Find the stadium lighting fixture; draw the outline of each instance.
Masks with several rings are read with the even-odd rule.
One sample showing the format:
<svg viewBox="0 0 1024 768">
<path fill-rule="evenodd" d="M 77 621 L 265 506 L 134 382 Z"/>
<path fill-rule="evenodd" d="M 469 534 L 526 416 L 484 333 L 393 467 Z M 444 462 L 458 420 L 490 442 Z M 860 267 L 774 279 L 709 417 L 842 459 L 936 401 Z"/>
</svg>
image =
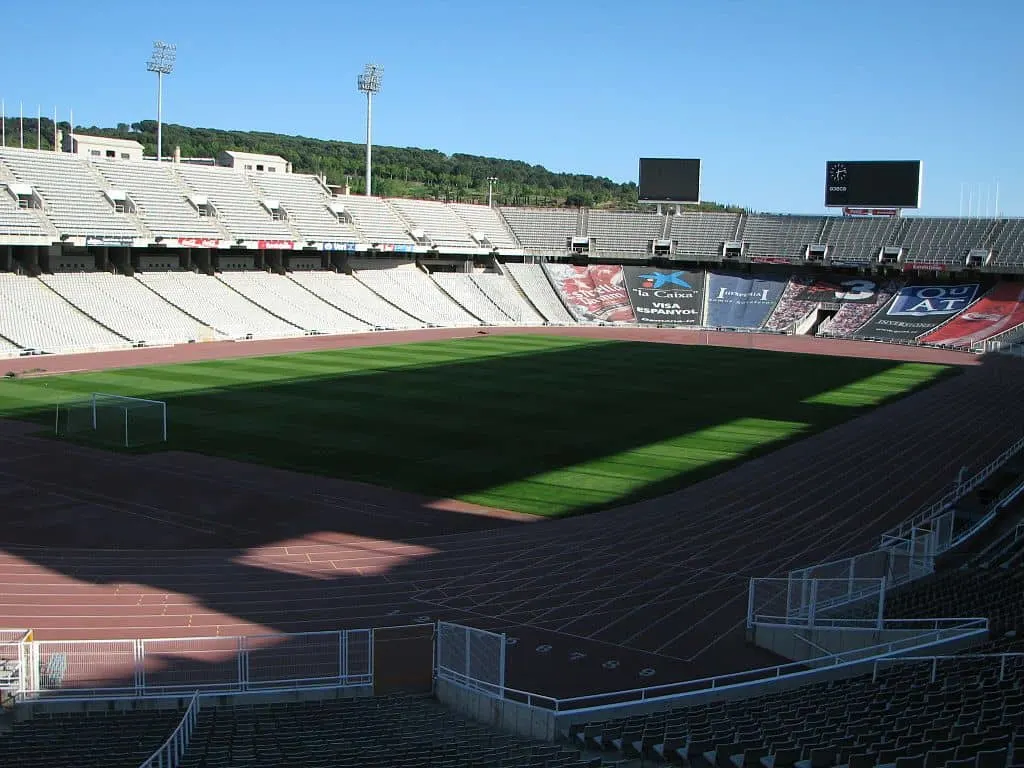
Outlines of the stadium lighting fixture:
<svg viewBox="0 0 1024 768">
<path fill-rule="evenodd" d="M 371 177 L 372 141 L 371 137 L 372 121 L 372 99 L 374 95 L 380 92 L 382 75 L 382 67 L 375 64 L 367 64 L 357 79 L 357 86 L 359 91 L 366 94 L 367 100 L 366 125 L 366 175 L 365 192 L 366 196 L 370 196 L 372 192 L 371 187 Z"/>
<path fill-rule="evenodd" d="M 488 183 L 488 207 L 493 207 L 493 192 L 494 186 L 498 181 L 498 177 L 491 176 L 486 179 Z"/>
<path fill-rule="evenodd" d="M 151 57 L 147 63 L 147 71 L 156 73 L 158 81 L 157 128 L 157 156 L 158 162 L 162 162 L 162 87 L 163 77 L 170 74 L 173 70 L 176 60 L 176 45 L 157 40 L 153 45 L 153 49 Z"/>
</svg>

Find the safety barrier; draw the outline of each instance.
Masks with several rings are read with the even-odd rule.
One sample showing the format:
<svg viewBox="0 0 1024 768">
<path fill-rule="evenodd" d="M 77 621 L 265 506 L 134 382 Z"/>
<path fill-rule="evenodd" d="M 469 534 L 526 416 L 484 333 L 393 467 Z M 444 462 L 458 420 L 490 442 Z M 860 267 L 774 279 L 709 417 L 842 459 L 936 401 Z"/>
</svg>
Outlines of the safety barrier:
<svg viewBox="0 0 1024 768">
<path fill-rule="evenodd" d="M 165 742 L 145 761 L 141 764 L 139 768 L 177 768 L 187 749 L 198 718 L 199 708 L 199 694 L 194 694 L 188 707 L 185 712 L 181 721 Z"/>
<path fill-rule="evenodd" d="M 28 679 L 26 672 L 29 666 L 28 644 L 32 639 L 32 631 L 23 629 L 0 629 L 0 704 L 5 704 L 8 699 L 14 699 L 25 692 Z"/>
<path fill-rule="evenodd" d="M 368 686 L 373 684 L 373 629 L 348 630 L 271 635 L 123 640 L 29 641 L 21 644 L 28 651 L 21 692 L 23 697 L 70 698 L 165 696 L 207 691 L 222 693 L 335 686 Z"/>
<path fill-rule="evenodd" d="M 482 692 L 493 697 L 502 698 L 505 690 L 505 658 L 506 640 L 505 635 L 442 621 L 438 623 L 436 673 L 438 677 L 466 688 Z"/>
</svg>

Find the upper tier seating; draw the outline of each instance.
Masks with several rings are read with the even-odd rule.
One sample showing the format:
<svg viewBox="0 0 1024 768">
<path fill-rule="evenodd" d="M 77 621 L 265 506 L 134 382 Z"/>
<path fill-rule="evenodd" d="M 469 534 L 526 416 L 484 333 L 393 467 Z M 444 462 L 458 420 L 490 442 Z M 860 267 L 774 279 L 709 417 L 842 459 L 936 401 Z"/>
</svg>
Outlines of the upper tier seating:
<svg viewBox="0 0 1024 768">
<path fill-rule="evenodd" d="M 487 324 L 494 325 L 511 325 L 512 321 L 479 287 L 472 279 L 471 275 L 463 273 L 434 273 L 433 277 L 443 290 L 464 308 L 477 318 Z"/>
<path fill-rule="evenodd" d="M 220 224 L 225 227 L 234 238 L 246 240 L 294 240 L 295 235 L 285 222 L 274 219 L 270 211 L 261 203 L 257 192 L 250 186 L 244 173 L 236 169 L 183 163 L 174 165 L 175 171 L 187 187 L 195 193 L 206 196 L 217 212 Z"/>
<path fill-rule="evenodd" d="M 825 218 L 818 216 L 748 215 L 745 219 L 741 237 L 746 245 L 745 255 L 749 257 L 779 257 L 795 259 L 805 259 L 807 246 L 820 243 Z"/>
<path fill-rule="evenodd" d="M 676 242 L 675 255 L 682 258 L 718 260 L 723 254 L 722 247 L 725 242 L 737 240 L 738 230 L 741 218 L 740 214 L 713 212 L 708 213 L 686 211 L 672 217 L 670 238 Z"/>
<path fill-rule="evenodd" d="M 272 338 L 302 335 L 302 330 L 271 314 L 242 296 L 214 277 L 191 272 L 165 272 L 141 273 L 135 274 L 138 279 L 169 302 L 229 338 L 244 338 L 250 335 L 254 338 Z"/>
<path fill-rule="evenodd" d="M 316 702 L 259 704 L 248 707 L 203 709 L 180 768 L 235 768 L 242 766 L 306 766 L 314 767 L 355 766 L 362 768 L 423 768 L 430 765 L 454 768 L 491 766 L 525 768 L 583 768 L 577 750 L 556 745 L 531 742 L 501 733 L 455 715 L 430 699 L 392 696 L 388 697 L 338 699 Z"/>
<path fill-rule="evenodd" d="M 351 195 L 335 198 L 343 205 L 358 229 L 365 237 L 360 239 L 373 244 L 396 244 L 413 245 L 414 241 L 410 237 L 406 226 L 382 198 Z"/>
<path fill-rule="evenodd" d="M 611 212 L 594 210 L 589 213 L 587 224 L 587 235 L 595 240 L 597 252 L 603 255 L 632 254 L 642 256 L 649 253 L 648 241 L 661 238 L 665 222 L 664 217 L 651 214 L 628 212 Z M 595 250 L 593 243 L 590 251 Z"/>
<path fill-rule="evenodd" d="M 822 239 L 828 246 L 828 255 L 831 261 L 855 265 L 876 263 L 882 247 L 892 245 L 892 238 L 899 222 L 895 217 L 862 217 L 834 216 L 828 217 Z"/>
<path fill-rule="evenodd" d="M 991 264 L 995 266 L 1009 266 L 1024 267 L 1024 219 L 1007 219 L 1001 226 L 989 245 L 993 252 L 993 258 Z"/>
<path fill-rule="evenodd" d="M 103 272 L 43 274 L 40 279 L 75 306 L 118 334 L 133 342 L 144 342 L 150 345 L 182 343 L 217 338 L 218 334 L 212 329 L 198 322 L 148 289 L 145 285 L 131 277 Z"/>
<path fill-rule="evenodd" d="M 488 206 L 462 203 L 452 203 L 447 206 L 465 222 L 470 232 L 483 234 L 494 248 L 503 249 L 518 249 L 519 245 L 496 209 Z"/>
<path fill-rule="evenodd" d="M 992 225 L 991 220 L 978 219 L 913 217 L 902 220 L 900 228 L 894 238 L 894 244 L 905 248 L 904 261 L 959 266 L 964 265 L 967 254 L 973 248 L 981 248 Z"/>
<path fill-rule="evenodd" d="M 466 326 L 479 325 L 480 321 L 473 317 L 440 290 L 430 277 L 415 267 L 399 267 L 392 269 L 373 269 L 357 271 L 356 277 L 385 299 L 403 311 L 429 324 L 437 326 Z"/>
<path fill-rule="evenodd" d="M 218 274 L 219 279 L 254 303 L 294 325 L 307 331 L 328 334 L 354 332 L 371 330 L 367 324 L 348 315 L 304 289 L 301 285 L 285 276 L 261 271 L 229 271 Z"/>
<path fill-rule="evenodd" d="M 472 273 L 471 278 L 483 292 L 517 325 L 539 325 L 544 323 L 544 319 L 528 301 L 519 292 L 511 279 L 501 274 L 485 273 Z"/>
<path fill-rule="evenodd" d="M 710 768 L 792 768 L 796 760 L 798 768 L 898 766 L 902 768 L 942 768 L 955 758 L 957 768 L 1002 768 L 1024 750 L 1024 692 L 1024 663 L 1018 656 L 1002 667 L 999 657 L 970 657 L 939 662 L 936 678 L 932 680 L 932 662 L 898 662 L 879 665 L 878 674 L 804 686 L 754 698 L 724 701 L 646 715 L 573 726 L 567 735 L 578 746 L 618 752 L 619 756 L 662 759 Z"/>
<path fill-rule="evenodd" d="M 454 247 L 479 248 L 479 244 L 474 240 L 466 223 L 448 207 L 442 203 L 435 201 L 394 198 L 388 202 L 409 224 L 412 230 L 422 230 L 433 245 L 439 248 Z"/>
<path fill-rule="evenodd" d="M 35 211 L 20 208 L 16 200 L 9 192 L 4 181 L 0 177 L 0 237 L 7 236 L 43 236 L 51 234 L 43 219 L 42 214 Z"/>
<path fill-rule="evenodd" d="M 347 198 L 333 198 L 315 176 L 301 174 L 256 173 L 248 176 L 263 194 L 263 197 L 279 201 L 287 212 L 289 221 L 305 240 L 324 242 L 358 242 L 364 240 L 352 224 L 339 218 L 328 206 L 333 202 L 343 204 Z"/>
<path fill-rule="evenodd" d="M 161 746 L 181 721 L 183 713 L 175 709 L 110 712 L 36 714 L 32 718 L 13 722 L 0 739 L 0 764 L 11 767 L 20 766 L 92 768 L 136 768 Z"/>
<path fill-rule="evenodd" d="M 44 201 L 46 215 L 61 234 L 77 236 L 141 237 L 142 233 L 129 214 L 118 213 L 104 194 L 104 189 L 113 189 L 113 185 L 105 185 L 83 157 L 76 155 L 34 150 L 0 148 L 0 160 L 19 181 L 31 185 Z"/>
<path fill-rule="evenodd" d="M 291 279 L 328 303 L 340 308 L 373 327 L 387 329 L 425 328 L 426 323 L 407 314 L 383 299 L 357 279 L 349 275 L 323 271 L 309 271 L 307 272 L 295 272 L 290 275 Z"/>
<path fill-rule="evenodd" d="M 576 210 L 502 207 L 501 212 L 511 229 L 524 248 L 540 251 L 565 252 L 568 238 L 576 236 L 579 216 Z"/>
<path fill-rule="evenodd" d="M 130 347 L 129 342 L 101 325 L 74 307 L 38 279 L 0 271 L 0 336 L 24 348 L 52 353 L 112 349 Z"/>
<path fill-rule="evenodd" d="M 113 187 L 127 191 L 137 208 L 137 214 L 149 231 L 158 237 L 181 238 L 223 238 L 223 234 L 212 220 L 199 215 L 198 211 L 187 199 L 186 191 L 169 166 L 150 161 L 134 162 L 98 160 L 92 164 Z"/>
<path fill-rule="evenodd" d="M 538 264 L 528 264 L 510 263 L 504 265 L 523 292 L 542 315 L 547 322 L 554 324 L 575 324 L 575 320 L 566 308 L 558 296 L 543 270 L 542 266 Z"/>
</svg>

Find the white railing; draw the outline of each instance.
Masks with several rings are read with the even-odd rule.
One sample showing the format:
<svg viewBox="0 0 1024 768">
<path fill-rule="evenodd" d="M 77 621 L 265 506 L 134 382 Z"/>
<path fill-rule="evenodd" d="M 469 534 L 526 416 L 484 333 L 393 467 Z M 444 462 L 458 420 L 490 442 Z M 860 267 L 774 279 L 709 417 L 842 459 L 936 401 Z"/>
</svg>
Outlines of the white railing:
<svg viewBox="0 0 1024 768">
<path fill-rule="evenodd" d="M 139 768 L 177 768 L 189 745 L 197 720 L 199 709 L 199 694 L 194 694 L 188 707 L 185 712 L 181 721 L 165 742 L 145 761 L 141 764 Z"/>
<path fill-rule="evenodd" d="M 198 692 L 225 693 L 348 686 L 370 686 L 373 682 L 373 629 L 348 630 L 269 635 L 132 640 L 27 641 L 21 645 L 27 649 L 28 663 L 24 670 L 21 697 L 78 699 L 183 695 Z"/>
<path fill-rule="evenodd" d="M 902 663 L 931 663 L 931 671 L 930 682 L 936 683 L 939 663 L 947 661 L 955 663 L 975 660 L 992 661 L 998 657 L 1000 666 L 999 680 L 1003 681 L 1006 677 L 1010 665 L 1017 662 L 1024 670 L 1024 653 L 1018 652 L 1006 652 L 995 654 L 973 654 L 967 653 L 951 655 L 904 656 L 892 658 L 878 658 L 873 665 L 873 680 L 877 679 L 879 665 Z"/>
<path fill-rule="evenodd" d="M 777 685 L 780 680 L 809 682 L 835 670 L 861 665 L 908 651 L 927 648 L 933 645 L 981 637 L 988 633 L 987 619 L 960 619 L 960 626 L 953 626 L 957 620 L 924 620 L 920 623 L 935 623 L 935 628 L 909 638 L 902 638 L 885 643 L 797 662 L 682 682 L 574 697 L 556 698 L 510 688 L 505 688 L 505 698 L 539 709 L 565 713 L 591 713 L 640 702 L 678 701 L 680 706 L 686 706 L 687 700 L 713 692 L 749 690 L 752 696 L 755 691 Z M 940 627 L 946 621 L 951 626 Z"/>
</svg>

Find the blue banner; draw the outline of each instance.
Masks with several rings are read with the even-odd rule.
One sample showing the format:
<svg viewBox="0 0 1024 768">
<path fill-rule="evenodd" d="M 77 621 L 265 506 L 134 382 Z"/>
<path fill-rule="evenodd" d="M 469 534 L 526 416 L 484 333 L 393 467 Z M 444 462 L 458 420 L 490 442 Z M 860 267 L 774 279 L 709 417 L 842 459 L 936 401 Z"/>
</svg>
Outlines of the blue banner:
<svg viewBox="0 0 1024 768">
<path fill-rule="evenodd" d="M 709 273 L 706 327 L 738 328 L 759 328 L 765 321 L 778 301 L 787 283 L 787 278 L 750 275 L 737 275 Z"/>
</svg>

